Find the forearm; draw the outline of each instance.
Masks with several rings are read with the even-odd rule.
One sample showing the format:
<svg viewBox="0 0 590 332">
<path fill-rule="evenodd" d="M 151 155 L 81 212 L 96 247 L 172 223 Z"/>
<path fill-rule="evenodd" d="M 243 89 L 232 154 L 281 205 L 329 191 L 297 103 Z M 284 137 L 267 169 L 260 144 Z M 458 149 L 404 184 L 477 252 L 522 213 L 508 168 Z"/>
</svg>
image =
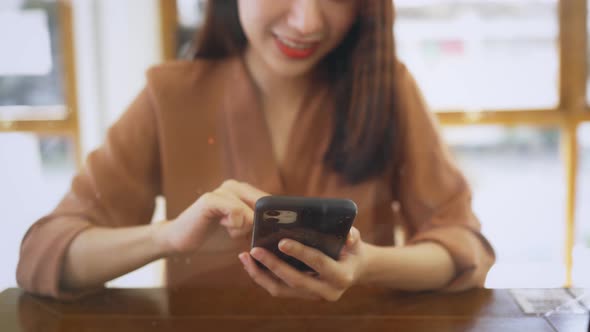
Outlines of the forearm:
<svg viewBox="0 0 590 332">
<path fill-rule="evenodd" d="M 365 248 L 366 262 L 363 272 L 359 279 L 359 283 L 364 284 L 380 286 L 399 290 L 416 291 L 440 289 L 449 283 L 456 273 L 452 258 L 446 249 L 437 243 L 429 242 L 419 243 L 419 244 L 402 247 L 379 247 L 364 243 Z"/>
<path fill-rule="evenodd" d="M 68 249 L 64 262 L 61 279 L 61 285 L 64 289 L 81 290 L 100 286 L 108 281 L 125 274 L 167 255 L 163 245 L 158 242 L 156 233 L 163 224 L 149 225 L 115 229 L 107 228 L 91 228 L 79 234 L 72 242 Z"/>
</svg>

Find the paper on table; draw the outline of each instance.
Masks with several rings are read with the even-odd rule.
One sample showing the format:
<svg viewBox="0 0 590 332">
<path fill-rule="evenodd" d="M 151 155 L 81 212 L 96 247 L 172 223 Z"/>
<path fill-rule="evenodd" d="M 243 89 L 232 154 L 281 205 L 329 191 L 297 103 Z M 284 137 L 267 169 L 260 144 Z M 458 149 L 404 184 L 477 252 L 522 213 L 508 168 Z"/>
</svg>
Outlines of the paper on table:
<svg viewBox="0 0 590 332">
<path fill-rule="evenodd" d="M 569 290 L 572 295 L 575 296 L 579 303 L 580 303 L 587 308 L 586 309 L 590 311 L 590 290 L 581 288 L 571 288 Z"/>
<path fill-rule="evenodd" d="M 510 291 L 512 295 L 525 314 L 534 314 L 547 315 L 557 312 L 561 313 L 584 314 L 588 312 L 566 289 L 514 289 Z"/>
<path fill-rule="evenodd" d="M 19 75 L 30 75 L 41 76 L 46 75 L 52 70 L 52 62 L 50 38 L 47 15 L 43 10 L 35 9 L 30 10 L 14 11 L 0 11 L 0 76 Z"/>
</svg>

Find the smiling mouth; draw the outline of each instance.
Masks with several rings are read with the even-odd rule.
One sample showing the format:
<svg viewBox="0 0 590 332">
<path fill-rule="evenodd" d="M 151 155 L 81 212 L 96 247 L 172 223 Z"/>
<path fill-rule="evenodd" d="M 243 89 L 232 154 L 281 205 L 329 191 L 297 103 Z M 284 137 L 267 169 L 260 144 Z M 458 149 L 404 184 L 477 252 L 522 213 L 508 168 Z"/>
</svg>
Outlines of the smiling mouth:
<svg viewBox="0 0 590 332">
<path fill-rule="evenodd" d="M 293 59 L 304 59 L 308 58 L 313 55 L 319 46 L 319 42 L 315 42 L 309 43 L 296 41 L 275 35 L 275 41 L 280 51 L 286 56 Z"/>
</svg>

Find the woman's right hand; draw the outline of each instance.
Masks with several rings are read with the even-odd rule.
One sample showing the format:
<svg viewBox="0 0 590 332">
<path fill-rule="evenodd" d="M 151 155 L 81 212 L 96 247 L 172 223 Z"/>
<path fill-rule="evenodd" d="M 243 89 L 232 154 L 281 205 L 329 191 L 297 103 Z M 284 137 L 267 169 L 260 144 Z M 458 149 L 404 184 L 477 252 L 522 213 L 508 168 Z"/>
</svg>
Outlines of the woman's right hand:
<svg viewBox="0 0 590 332">
<path fill-rule="evenodd" d="M 163 223 L 156 230 L 156 243 L 161 246 L 166 256 L 178 254 L 189 254 L 195 252 L 202 244 L 211 225 L 218 224 L 224 226 L 231 237 L 236 238 L 248 235 L 252 229 L 255 203 L 258 199 L 268 194 L 248 184 L 232 180 L 227 180 L 219 187 L 213 191 L 204 194 L 176 218 L 172 221 Z"/>
</svg>

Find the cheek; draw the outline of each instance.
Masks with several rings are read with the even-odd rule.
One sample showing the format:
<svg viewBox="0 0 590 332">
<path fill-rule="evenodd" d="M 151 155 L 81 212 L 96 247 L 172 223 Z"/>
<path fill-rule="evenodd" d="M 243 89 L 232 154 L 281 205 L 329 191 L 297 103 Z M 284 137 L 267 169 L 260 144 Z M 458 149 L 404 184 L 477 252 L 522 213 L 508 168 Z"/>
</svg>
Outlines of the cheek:
<svg viewBox="0 0 590 332">
<path fill-rule="evenodd" d="M 238 11 L 240 23 L 244 32 L 250 40 L 253 36 L 253 35 L 257 29 L 256 25 L 257 19 L 257 15 L 259 15 L 256 10 L 257 6 L 252 5 L 260 0 L 238 0 Z"/>
<path fill-rule="evenodd" d="M 281 7 L 279 4 L 284 1 L 270 0 L 238 0 L 238 7 L 239 19 L 243 29 L 249 39 L 252 38 L 259 38 L 263 37 L 264 32 L 270 28 L 275 20 L 281 15 Z M 255 40 L 251 40 L 251 42 L 255 42 Z"/>
<path fill-rule="evenodd" d="M 326 18 L 330 27 L 330 33 L 333 44 L 338 44 L 347 35 L 351 28 L 358 18 L 358 15 L 355 10 L 353 13 L 347 12 L 334 12 L 328 15 Z"/>
</svg>

